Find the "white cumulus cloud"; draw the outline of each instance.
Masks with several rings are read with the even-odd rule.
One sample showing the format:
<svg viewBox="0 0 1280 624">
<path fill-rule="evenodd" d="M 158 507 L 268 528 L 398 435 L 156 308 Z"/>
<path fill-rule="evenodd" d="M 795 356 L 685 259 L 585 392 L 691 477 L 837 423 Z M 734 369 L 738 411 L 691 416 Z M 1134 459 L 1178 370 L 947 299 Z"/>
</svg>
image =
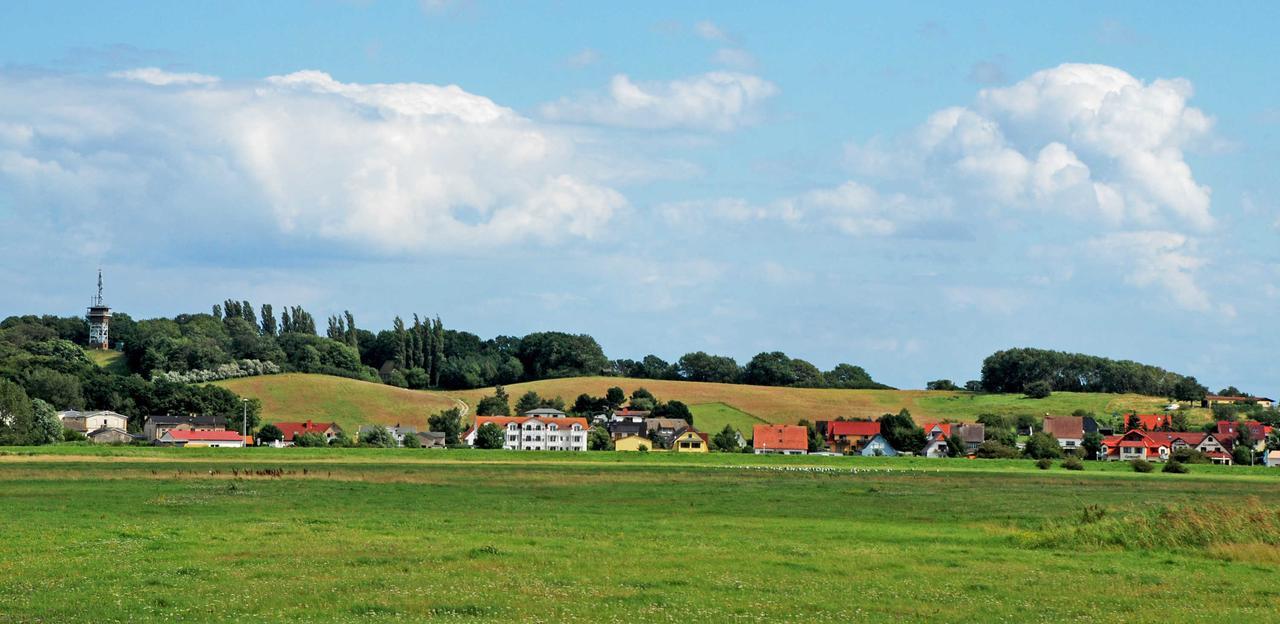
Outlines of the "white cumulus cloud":
<svg viewBox="0 0 1280 624">
<path fill-rule="evenodd" d="M 180 73 L 170 72 L 154 67 L 144 67 L 114 72 L 108 75 L 112 77 L 136 81 L 158 86 L 175 85 L 198 85 L 215 83 L 219 81 L 218 77 L 196 73 Z"/>
<path fill-rule="evenodd" d="M 625 74 L 613 76 L 607 94 L 591 93 L 544 104 L 541 109 L 544 116 L 553 120 L 635 128 L 677 128 L 701 130 L 728 131 L 757 121 L 762 103 L 778 93 L 775 84 L 754 75 L 731 72 L 711 72 L 705 74 L 667 82 L 635 82 Z"/>
<path fill-rule="evenodd" d="M 245 83 L 209 81 L 108 81 L 71 77 L 0 76 L 0 183 L 33 221 L 48 222 L 53 229 L 106 214 L 123 229 L 159 242 L 192 231 L 211 241 L 233 230 L 236 238 L 269 232 L 292 245 L 324 240 L 375 254 L 461 248 L 476 245 L 595 237 L 627 203 L 622 195 L 586 171 L 599 172 L 595 161 L 584 167 L 573 137 L 556 127 L 532 121 L 491 100 L 456 87 L 413 83 L 381 84 L 343 83 L 322 72 L 306 71 Z"/>
<path fill-rule="evenodd" d="M 1089 241 L 1087 248 L 1097 257 L 1121 269 L 1126 282 L 1141 287 L 1153 287 L 1163 292 L 1166 297 L 1184 309 L 1203 311 L 1211 309 L 1212 298 L 1197 282 L 1196 273 L 1206 262 L 1197 252 L 1195 241 L 1180 233 L 1165 231 L 1113 232 Z"/>
</svg>

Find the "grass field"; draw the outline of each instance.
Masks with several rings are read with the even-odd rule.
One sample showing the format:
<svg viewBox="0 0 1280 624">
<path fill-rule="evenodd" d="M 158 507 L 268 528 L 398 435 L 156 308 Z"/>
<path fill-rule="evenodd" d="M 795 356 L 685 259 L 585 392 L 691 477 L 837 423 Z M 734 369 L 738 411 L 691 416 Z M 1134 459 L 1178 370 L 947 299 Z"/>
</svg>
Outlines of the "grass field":
<svg viewBox="0 0 1280 624">
<path fill-rule="evenodd" d="M 710 403 L 690 406 L 690 410 L 694 418 L 693 422 L 699 430 L 713 434 L 722 430 L 727 425 L 731 426 L 741 433 L 747 439 L 752 438 L 754 425 L 766 422 L 738 409 L 723 403 Z"/>
<path fill-rule="evenodd" d="M 123 353 L 115 350 L 85 349 L 84 351 L 87 357 L 99 367 L 115 374 L 128 375 L 127 364 Z"/>
<path fill-rule="evenodd" d="M 1136 474 L 1091 463 L 1085 472 L 1037 471 L 1027 462 L 605 453 L 572 454 L 354 449 L 163 449 L 61 447 L 0 454 L 0 511 L 6 535 L 0 542 L 0 621 L 262 622 L 442 621 L 511 622 L 748 621 L 1121 622 L 1273 619 L 1280 602 L 1274 579 L 1280 556 L 1274 523 L 1201 534 L 1182 545 L 1100 547 L 1071 537 L 1086 504 L 1100 505 L 1106 517 L 1097 524 L 1122 536 L 1139 533 L 1156 509 L 1202 510 L 1239 505 L 1247 493 L 1267 503 L 1252 503 L 1257 517 L 1277 518 L 1280 481 L 1262 470 L 1200 468 L 1190 475 Z M 1208 610 L 1200 597 L 1217 596 Z"/>
<path fill-rule="evenodd" d="M 236 379 L 214 382 L 244 396 L 262 400 L 264 422 L 293 421 L 334 421 L 353 434 L 361 424 L 374 423 L 411 425 L 425 431 L 427 419 L 433 413 L 456 406 L 456 401 L 442 393 L 416 391 L 338 377 L 302 374 L 280 374 Z"/>
</svg>

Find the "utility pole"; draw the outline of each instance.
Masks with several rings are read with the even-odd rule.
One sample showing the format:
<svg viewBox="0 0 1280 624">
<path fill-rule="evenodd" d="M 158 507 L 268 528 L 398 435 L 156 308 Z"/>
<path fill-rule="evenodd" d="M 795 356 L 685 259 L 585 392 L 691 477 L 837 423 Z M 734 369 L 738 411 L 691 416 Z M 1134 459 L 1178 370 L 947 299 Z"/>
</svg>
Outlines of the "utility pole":
<svg viewBox="0 0 1280 624">
<path fill-rule="evenodd" d="M 247 407 L 248 399 L 244 398 L 241 398 L 242 405 L 243 409 L 242 414 L 242 437 L 247 437 Z"/>
</svg>

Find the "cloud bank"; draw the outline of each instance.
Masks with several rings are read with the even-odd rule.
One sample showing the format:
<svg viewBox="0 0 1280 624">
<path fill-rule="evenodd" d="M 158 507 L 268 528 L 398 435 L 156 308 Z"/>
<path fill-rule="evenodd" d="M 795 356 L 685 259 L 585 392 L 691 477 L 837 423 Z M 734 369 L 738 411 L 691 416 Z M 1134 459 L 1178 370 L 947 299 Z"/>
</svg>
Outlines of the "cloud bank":
<svg viewBox="0 0 1280 624">
<path fill-rule="evenodd" d="M 710 72 L 705 74 L 667 82 L 653 82 L 637 83 L 624 74 L 613 76 L 607 93 L 590 93 L 545 104 L 541 108 L 543 116 L 553 120 L 630 128 L 729 131 L 758 121 L 764 101 L 779 93 L 777 87 L 768 81 L 753 75 L 733 72 Z"/>
</svg>

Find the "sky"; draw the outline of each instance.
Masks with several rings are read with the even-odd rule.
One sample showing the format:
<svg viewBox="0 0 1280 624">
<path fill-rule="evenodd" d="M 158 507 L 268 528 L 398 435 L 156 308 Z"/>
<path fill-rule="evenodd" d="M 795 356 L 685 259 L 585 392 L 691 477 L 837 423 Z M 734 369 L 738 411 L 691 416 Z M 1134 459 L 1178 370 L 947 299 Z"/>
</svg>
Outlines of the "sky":
<svg viewBox="0 0 1280 624">
<path fill-rule="evenodd" d="M 862 365 L 880 382 L 911 389 L 937 378 L 975 379 L 985 355 L 1010 347 L 1039 347 L 1135 360 L 1196 376 L 1214 391 L 1230 383 L 1255 394 L 1280 393 L 1276 311 L 1280 298 L 1280 82 L 1280 3 L 804 3 L 398 2 L 7 2 L 0 5 L 0 314 L 82 314 L 101 266 L 109 304 L 140 319 L 203 310 L 227 298 L 305 307 L 318 318 L 349 309 L 364 328 L 387 328 L 395 315 L 439 315 L 447 326 L 488 337 L 551 330 L 592 334 L 613 359 L 656 354 L 670 361 L 696 349 L 747 360 L 757 352 L 780 350 L 826 369 L 841 361 Z"/>
</svg>

